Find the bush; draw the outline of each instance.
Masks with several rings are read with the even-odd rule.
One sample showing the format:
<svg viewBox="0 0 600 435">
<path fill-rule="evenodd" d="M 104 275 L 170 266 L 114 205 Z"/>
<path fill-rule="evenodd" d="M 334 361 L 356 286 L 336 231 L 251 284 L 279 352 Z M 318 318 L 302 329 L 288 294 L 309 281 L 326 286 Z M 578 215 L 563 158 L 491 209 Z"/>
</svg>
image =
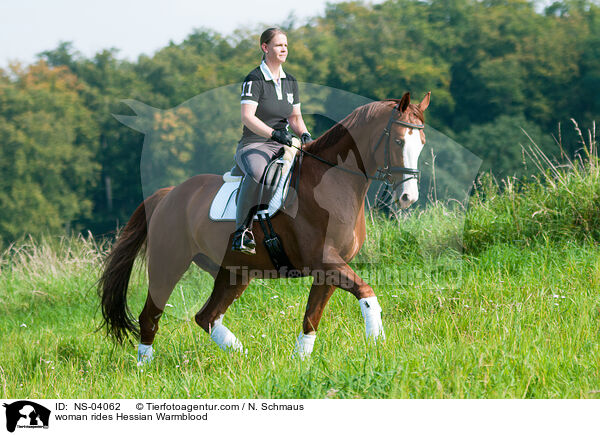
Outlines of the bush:
<svg viewBox="0 0 600 435">
<path fill-rule="evenodd" d="M 491 176 L 486 174 L 477 181 L 474 195 L 471 202 L 466 224 L 464 242 L 465 253 L 476 254 L 491 245 L 499 243 L 522 243 L 527 245 L 538 241 L 567 239 L 600 241 L 600 172 L 595 137 L 590 133 L 587 144 L 576 125 L 577 130 L 583 143 L 582 153 L 573 160 L 563 157 L 567 161 L 563 164 L 553 163 L 535 143 L 525 150 L 531 161 L 537 166 L 541 173 L 524 180 L 509 177 L 498 183 Z"/>
</svg>

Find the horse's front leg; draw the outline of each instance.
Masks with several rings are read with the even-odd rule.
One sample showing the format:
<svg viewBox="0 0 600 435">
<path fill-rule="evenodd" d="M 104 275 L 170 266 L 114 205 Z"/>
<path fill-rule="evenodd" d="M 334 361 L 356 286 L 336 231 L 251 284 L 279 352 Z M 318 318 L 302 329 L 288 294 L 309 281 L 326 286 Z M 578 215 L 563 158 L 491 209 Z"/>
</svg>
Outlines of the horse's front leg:
<svg viewBox="0 0 600 435">
<path fill-rule="evenodd" d="M 335 285 L 328 285 L 318 281 L 316 276 L 310 291 L 303 322 L 303 330 L 297 339 L 295 351 L 298 356 L 303 359 L 311 354 L 313 349 L 316 336 L 317 329 L 325 307 L 335 289 Z"/>
<path fill-rule="evenodd" d="M 381 316 L 382 310 L 372 288 L 354 272 L 351 267 L 340 259 L 340 263 L 328 264 L 319 270 L 313 270 L 312 274 L 314 279 L 310 292 L 303 323 L 303 331 L 297 339 L 295 353 L 303 359 L 311 354 L 316 337 L 316 331 L 325 307 L 336 287 L 341 288 L 351 293 L 358 299 L 364 320 L 367 339 L 377 341 L 384 340 L 385 336 Z"/>
<path fill-rule="evenodd" d="M 359 301 L 361 310 L 365 323 L 365 331 L 367 339 L 377 341 L 385 339 L 385 335 L 381 317 L 382 309 L 372 288 L 359 276 L 355 272 L 351 267 L 340 258 L 338 262 L 327 265 L 329 271 L 330 279 L 335 281 L 334 285 L 352 293 Z"/>
</svg>

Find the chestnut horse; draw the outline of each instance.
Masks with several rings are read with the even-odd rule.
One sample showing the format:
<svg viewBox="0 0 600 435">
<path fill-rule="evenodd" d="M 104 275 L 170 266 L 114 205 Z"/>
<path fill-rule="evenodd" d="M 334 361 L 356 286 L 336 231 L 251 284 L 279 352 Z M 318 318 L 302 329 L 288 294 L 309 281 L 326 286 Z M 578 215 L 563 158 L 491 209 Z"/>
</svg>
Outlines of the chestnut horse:
<svg viewBox="0 0 600 435">
<path fill-rule="evenodd" d="M 423 113 L 431 101 L 429 92 L 419 104 L 411 104 L 409 92 L 399 100 L 383 100 L 359 107 L 315 141 L 307 144 L 299 176 L 294 200 L 295 217 L 281 211 L 272 218 L 273 227 L 280 236 L 289 259 L 302 276 L 313 276 L 301 332 L 296 341 L 296 354 L 302 358 L 310 355 L 324 308 L 337 286 L 358 298 L 365 324 L 367 338 L 377 341 L 385 338 L 381 317 L 381 308 L 372 288 L 355 273 L 348 263 L 359 251 L 365 239 L 365 197 L 372 179 L 384 180 L 393 185 L 393 199 L 398 200 L 403 209 L 418 200 L 417 160 L 425 141 Z M 242 294 L 255 274 L 248 275 L 248 271 L 272 271 L 273 267 L 263 243 L 264 236 L 255 223 L 256 254 L 251 256 L 230 250 L 234 223 L 212 221 L 209 217 L 210 204 L 223 182 L 220 175 L 204 174 L 193 177 L 178 186 L 158 190 L 135 210 L 106 260 L 99 284 L 102 313 L 108 333 L 121 343 L 130 333 L 139 338 L 138 362 L 150 362 L 153 352 L 152 346 L 164 308 L 176 284 L 193 262 L 214 276 L 214 286 L 210 296 L 194 320 L 223 350 L 243 350 L 242 344 L 223 323 L 223 317 L 230 304 Z M 127 288 L 134 260 L 146 241 L 146 249 L 149 285 L 147 298 L 139 319 L 139 329 L 127 306 Z M 266 278 L 277 278 L 283 275 L 264 273 Z M 296 166 L 293 179 L 299 174 Z"/>
</svg>

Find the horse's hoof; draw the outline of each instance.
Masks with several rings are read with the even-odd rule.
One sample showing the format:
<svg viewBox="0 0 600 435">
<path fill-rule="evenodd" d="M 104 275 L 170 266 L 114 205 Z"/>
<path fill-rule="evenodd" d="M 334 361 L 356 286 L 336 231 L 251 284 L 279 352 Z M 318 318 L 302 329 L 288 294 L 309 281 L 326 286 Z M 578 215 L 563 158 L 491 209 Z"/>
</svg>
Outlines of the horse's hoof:
<svg viewBox="0 0 600 435">
<path fill-rule="evenodd" d="M 377 297 L 373 296 L 373 297 L 364 298 L 359 301 L 361 309 L 365 322 L 365 330 L 367 341 L 381 342 L 385 340 L 385 335 L 382 322 L 381 315 L 382 310 L 377 300 Z"/>
<path fill-rule="evenodd" d="M 152 345 L 145 345 L 140 343 L 138 346 L 137 361 L 137 366 L 143 366 L 151 363 L 154 357 L 153 354 L 153 350 Z"/>
<path fill-rule="evenodd" d="M 314 343 L 316 338 L 316 334 L 308 334 L 300 333 L 300 334 L 296 341 L 296 345 L 294 354 L 294 358 L 299 358 L 300 360 L 304 360 L 310 357 L 314 347 Z"/>
<path fill-rule="evenodd" d="M 244 348 L 242 344 L 229 329 L 222 324 L 223 315 L 221 315 L 214 323 L 211 329 L 210 334 L 211 339 L 224 351 L 236 351 L 244 354 Z"/>
</svg>

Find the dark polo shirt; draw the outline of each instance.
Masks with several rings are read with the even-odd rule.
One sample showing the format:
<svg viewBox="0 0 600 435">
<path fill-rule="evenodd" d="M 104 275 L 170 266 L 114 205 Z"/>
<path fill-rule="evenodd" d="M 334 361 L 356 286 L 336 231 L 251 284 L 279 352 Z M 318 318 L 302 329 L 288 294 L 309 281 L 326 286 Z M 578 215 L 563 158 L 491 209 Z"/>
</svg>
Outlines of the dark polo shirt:
<svg viewBox="0 0 600 435">
<path fill-rule="evenodd" d="M 297 81 L 291 74 L 287 74 L 280 68 L 280 84 L 276 83 L 264 61 L 260 66 L 251 71 L 246 77 L 242 85 L 241 94 L 241 104 L 252 104 L 257 105 L 256 116 L 268 126 L 275 129 L 287 128 L 288 124 L 287 118 L 291 115 L 294 106 L 300 106 Z M 267 141 L 268 140 L 254 133 L 244 125 L 241 139 L 238 146 L 238 150 L 248 144 Z"/>
</svg>

